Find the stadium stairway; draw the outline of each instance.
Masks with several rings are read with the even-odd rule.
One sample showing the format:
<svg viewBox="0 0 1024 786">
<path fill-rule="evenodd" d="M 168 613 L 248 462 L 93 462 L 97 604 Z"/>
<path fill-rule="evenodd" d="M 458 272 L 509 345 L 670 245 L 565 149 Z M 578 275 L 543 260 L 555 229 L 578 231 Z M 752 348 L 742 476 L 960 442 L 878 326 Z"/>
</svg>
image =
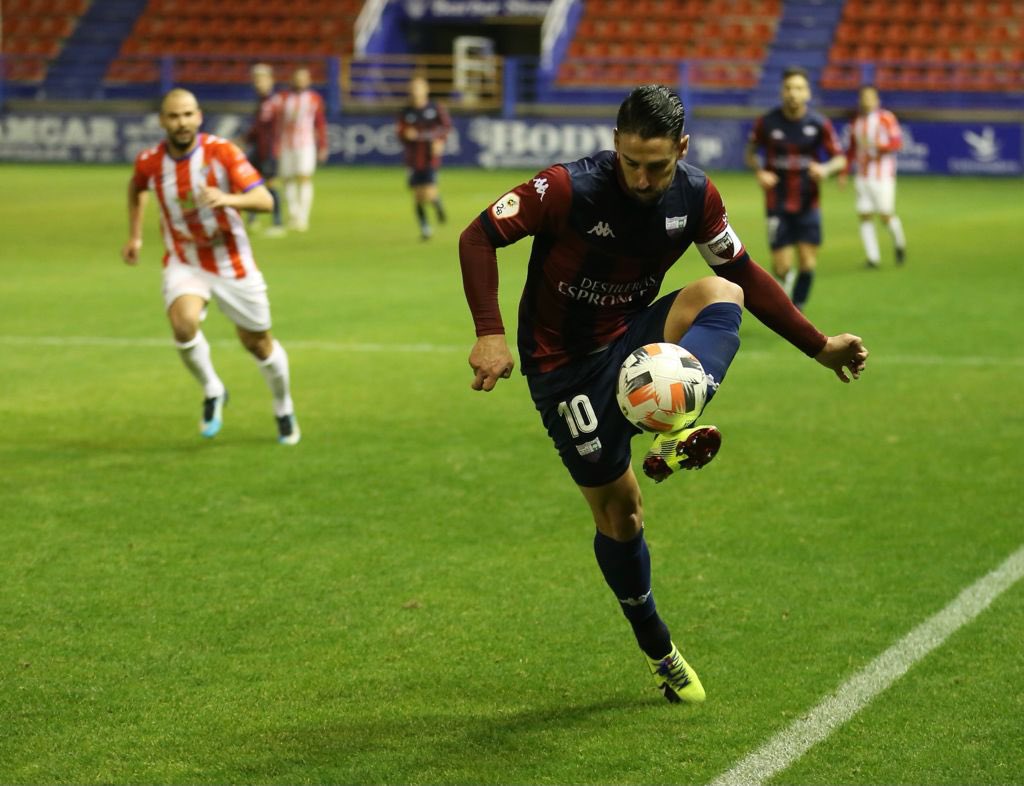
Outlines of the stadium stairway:
<svg viewBox="0 0 1024 786">
<path fill-rule="evenodd" d="M 799 66 L 806 68 L 810 74 L 812 87 L 816 86 L 828 59 L 828 52 L 841 18 L 843 5 L 832 0 L 787 0 L 784 4 L 783 11 L 761 73 L 761 77 L 751 96 L 751 103 L 755 105 L 772 105 L 778 102 L 781 74 L 788 66 Z"/>
<path fill-rule="evenodd" d="M 46 96 L 60 98 L 102 97 L 102 81 L 110 63 L 117 55 L 122 42 L 146 7 L 147 0 L 105 0 L 91 3 L 58 56 L 50 66 L 43 86 Z"/>
</svg>

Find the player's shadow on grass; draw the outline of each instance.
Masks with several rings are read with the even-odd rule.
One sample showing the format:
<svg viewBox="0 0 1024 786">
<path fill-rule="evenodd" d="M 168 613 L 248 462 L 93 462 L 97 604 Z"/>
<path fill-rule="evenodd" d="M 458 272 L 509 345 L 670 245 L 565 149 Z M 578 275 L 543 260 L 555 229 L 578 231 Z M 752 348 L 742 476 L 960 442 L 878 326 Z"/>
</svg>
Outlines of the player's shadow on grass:
<svg viewBox="0 0 1024 786">
<path fill-rule="evenodd" d="M 272 733 L 261 748 L 268 772 L 280 771 L 281 762 L 303 762 L 312 769 L 331 774 L 346 782 L 495 782 L 512 764 L 564 759 L 569 742 L 589 732 L 602 733 L 624 712 L 631 714 L 645 708 L 662 709 L 663 700 L 657 694 L 650 697 L 611 697 L 591 702 L 515 709 L 485 717 L 464 715 L 454 706 L 450 714 L 404 715 L 401 710 L 375 719 L 359 718 L 310 729 L 283 729 Z"/>
</svg>

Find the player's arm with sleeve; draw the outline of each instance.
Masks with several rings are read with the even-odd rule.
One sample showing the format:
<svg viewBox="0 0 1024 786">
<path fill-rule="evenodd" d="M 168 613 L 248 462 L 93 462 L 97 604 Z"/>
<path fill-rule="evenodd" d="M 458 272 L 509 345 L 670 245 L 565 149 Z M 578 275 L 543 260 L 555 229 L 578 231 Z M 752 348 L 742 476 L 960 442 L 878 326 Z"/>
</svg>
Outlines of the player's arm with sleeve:
<svg viewBox="0 0 1024 786">
<path fill-rule="evenodd" d="M 811 176 L 818 180 L 823 180 L 846 169 L 847 165 L 847 158 L 843 151 L 841 142 L 832 124 L 827 118 L 823 118 L 822 126 L 821 147 L 829 157 L 824 163 L 812 162 L 810 169 Z"/>
<path fill-rule="evenodd" d="M 452 128 L 450 116 L 444 106 L 436 103 L 437 113 L 436 121 L 430 130 L 432 155 L 439 157 L 443 154 L 446 140 Z"/>
<path fill-rule="evenodd" d="M 758 183 L 762 189 L 768 190 L 774 187 L 778 182 L 778 176 L 768 168 L 764 126 L 764 118 L 758 118 L 753 126 L 744 151 L 744 160 L 747 167 L 754 171 Z M 763 160 L 761 151 L 765 151 Z"/>
<path fill-rule="evenodd" d="M 902 130 L 899 123 L 894 114 L 888 111 L 884 111 L 881 116 L 882 120 L 882 125 L 885 130 L 887 139 L 884 145 L 879 145 L 880 152 L 891 153 L 895 153 L 902 149 Z"/>
<path fill-rule="evenodd" d="M 204 206 L 215 208 L 232 207 L 239 210 L 246 210 L 258 212 L 270 212 L 273 208 L 273 198 L 266 186 L 260 173 L 254 168 L 240 149 L 232 143 L 224 142 L 218 148 L 215 153 L 227 171 L 231 187 L 230 193 L 213 186 L 205 186 L 202 197 Z"/>
<path fill-rule="evenodd" d="M 473 390 L 491 391 L 499 379 L 509 377 L 514 366 L 514 359 L 507 344 L 498 299 L 498 283 L 497 248 L 513 244 L 524 237 L 547 231 L 556 232 L 564 225 L 571 201 L 571 185 L 568 173 L 563 167 L 556 165 L 541 172 L 533 179 L 505 194 L 477 217 L 460 235 L 459 254 L 465 294 L 474 322 L 477 338 L 468 360 L 474 372 Z"/>
<path fill-rule="evenodd" d="M 314 121 L 314 127 L 317 150 L 318 162 L 325 163 L 329 155 L 325 107 L 323 99 L 317 94 L 316 110 Z"/>
<path fill-rule="evenodd" d="M 133 174 L 129 181 L 127 193 L 129 230 L 128 239 L 122 248 L 121 255 L 124 262 L 131 265 L 137 264 L 142 244 L 143 221 L 145 206 L 148 200 L 148 175 L 146 171 L 147 163 L 152 153 L 145 151 L 137 157 Z"/>
<path fill-rule="evenodd" d="M 843 334 L 829 337 L 823 334 L 797 309 L 776 280 L 751 258 L 729 223 L 722 198 L 710 179 L 707 184 L 702 225 L 695 242 L 700 253 L 716 274 L 740 286 L 744 293 L 744 305 L 761 322 L 809 356 L 834 371 L 840 380 L 848 382 L 847 369 L 853 378 L 857 378 L 864 367 L 868 352 L 858 336 Z"/>
</svg>

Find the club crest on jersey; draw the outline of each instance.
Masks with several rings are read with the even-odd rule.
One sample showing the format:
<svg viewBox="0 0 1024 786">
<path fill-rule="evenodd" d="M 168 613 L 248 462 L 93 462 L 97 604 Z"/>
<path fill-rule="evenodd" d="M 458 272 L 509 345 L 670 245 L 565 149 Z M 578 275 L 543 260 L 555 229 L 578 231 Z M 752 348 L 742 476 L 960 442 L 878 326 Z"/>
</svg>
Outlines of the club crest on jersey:
<svg viewBox="0 0 1024 786">
<path fill-rule="evenodd" d="M 666 216 L 665 221 L 665 227 L 666 231 L 669 235 L 680 234 L 687 226 L 688 215 L 670 217 Z"/>
<path fill-rule="evenodd" d="M 615 238 L 615 234 L 607 222 L 599 221 L 586 233 L 596 235 L 599 237 L 610 237 Z"/>
<path fill-rule="evenodd" d="M 491 208 L 492 215 L 497 219 L 507 219 L 515 216 L 519 213 L 520 201 L 517 195 L 513 192 L 509 192 L 498 200 Z"/>
</svg>

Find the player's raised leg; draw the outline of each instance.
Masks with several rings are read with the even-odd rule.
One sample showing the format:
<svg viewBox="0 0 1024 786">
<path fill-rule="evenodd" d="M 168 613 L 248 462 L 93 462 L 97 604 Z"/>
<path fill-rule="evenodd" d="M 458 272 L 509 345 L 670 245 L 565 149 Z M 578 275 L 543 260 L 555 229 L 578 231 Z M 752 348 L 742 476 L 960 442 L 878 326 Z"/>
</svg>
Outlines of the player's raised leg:
<svg viewBox="0 0 1024 786">
<path fill-rule="evenodd" d="M 673 642 L 668 628 L 658 614 L 652 589 L 650 553 L 644 537 L 642 500 L 640 489 L 631 467 L 624 474 L 611 483 L 596 487 L 579 486 L 591 509 L 596 525 L 594 544 L 595 557 L 607 583 L 632 627 L 639 646 L 644 653 L 659 688 L 668 701 L 702 702 L 706 695 L 695 672 L 685 663 Z"/>
<path fill-rule="evenodd" d="M 707 393 L 704 406 L 711 400 L 724 378 L 740 344 L 739 331 L 742 315 L 743 293 L 740 287 L 722 278 L 710 277 L 695 282 L 678 293 L 666 319 L 664 330 L 665 340 L 680 344 L 700 361 L 707 378 Z M 643 464 L 645 474 L 659 482 L 682 469 L 700 469 L 713 459 L 721 445 L 721 433 L 712 425 L 693 426 L 686 422 L 681 429 L 656 436 Z"/>
<path fill-rule="evenodd" d="M 273 409 L 278 429 L 278 440 L 281 444 L 294 445 L 300 441 L 301 434 L 294 410 L 294 405 L 290 391 L 290 373 L 288 356 L 283 346 L 266 331 L 250 331 L 237 326 L 239 338 L 247 350 L 254 356 L 272 394 L 273 402 Z"/>
<path fill-rule="evenodd" d="M 210 346 L 199 326 L 207 302 L 204 298 L 196 294 L 183 294 L 172 301 L 167 312 L 179 354 L 184 364 L 203 388 L 204 398 L 199 429 L 203 437 L 212 438 L 221 430 L 223 419 L 223 408 L 227 398 L 227 392 L 212 363 Z"/>
</svg>

